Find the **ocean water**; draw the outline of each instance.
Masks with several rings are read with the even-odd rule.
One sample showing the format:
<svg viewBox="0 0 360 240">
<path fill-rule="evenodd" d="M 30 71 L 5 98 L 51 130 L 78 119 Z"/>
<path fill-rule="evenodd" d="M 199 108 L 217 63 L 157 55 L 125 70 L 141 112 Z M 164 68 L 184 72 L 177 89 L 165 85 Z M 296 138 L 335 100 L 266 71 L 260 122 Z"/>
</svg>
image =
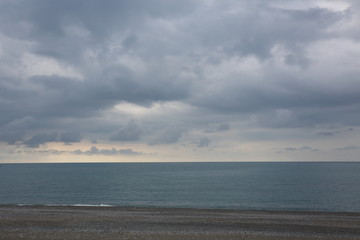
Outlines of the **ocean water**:
<svg viewBox="0 0 360 240">
<path fill-rule="evenodd" d="M 74 163 L 70 164 L 0 164 L 0 204 L 60 205 L 94 205 L 139 206 L 239 209 L 264 210 L 298 210 L 343 212 L 360 212 L 360 163 L 100 163 L 89 163 L 83 164 Z"/>
</svg>

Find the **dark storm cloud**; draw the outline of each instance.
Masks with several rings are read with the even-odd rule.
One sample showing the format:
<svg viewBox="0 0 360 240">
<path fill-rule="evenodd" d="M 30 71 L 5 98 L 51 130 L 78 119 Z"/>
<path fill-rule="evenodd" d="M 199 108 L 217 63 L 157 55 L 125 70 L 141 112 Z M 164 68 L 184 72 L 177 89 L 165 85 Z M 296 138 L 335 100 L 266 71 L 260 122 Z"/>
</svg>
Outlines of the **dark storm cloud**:
<svg viewBox="0 0 360 240">
<path fill-rule="evenodd" d="M 0 141 L 10 144 L 23 144 L 29 147 L 38 147 L 43 143 L 56 141 L 68 143 L 79 142 L 89 134 L 97 135 L 91 137 L 116 141 L 146 141 L 150 144 L 166 144 L 179 142 L 186 132 L 208 121 L 209 116 L 222 116 L 204 131 L 210 133 L 224 133 L 231 130 L 229 124 L 224 123 L 248 117 L 257 125 L 273 128 L 296 128 L 321 124 L 358 125 L 360 118 L 360 89 L 358 59 L 359 50 L 358 42 L 359 30 L 353 31 L 359 18 L 360 4 L 351 1 L 348 9 L 338 11 L 320 7 L 294 9 L 281 7 L 281 1 L 251 1 L 218 1 L 128 0 L 122 1 L 72 0 L 54 1 L 32 0 L 1 0 L 0 8 Z M 181 117 L 183 125 L 179 127 L 168 126 L 158 127 L 160 119 L 138 115 L 139 124 L 128 120 L 134 117 L 124 114 L 118 119 L 113 119 L 107 115 L 118 103 L 130 103 L 148 108 L 159 103 L 180 102 L 192 109 Z M 199 109 L 208 113 L 193 120 Z M 198 147 L 206 146 L 210 143 L 205 140 Z"/>
</svg>

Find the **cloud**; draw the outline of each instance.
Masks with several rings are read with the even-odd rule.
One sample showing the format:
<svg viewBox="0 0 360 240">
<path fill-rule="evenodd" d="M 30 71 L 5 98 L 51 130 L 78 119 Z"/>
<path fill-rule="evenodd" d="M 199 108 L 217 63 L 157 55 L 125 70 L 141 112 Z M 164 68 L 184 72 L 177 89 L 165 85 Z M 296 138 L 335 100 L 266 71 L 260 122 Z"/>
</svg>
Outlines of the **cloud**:
<svg viewBox="0 0 360 240">
<path fill-rule="evenodd" d="M 42 134 L 37 134 L 33 136 L 29 139 L 23 142 L 27 147 L 34 148 L 39 148 L 40 145 L 49 142 L 56 142 L 58 134 L 57 133 L 53 133 L 49 134 L 44 133 Z"/>
<path fill-rule="evenodd" d="M 229 130 L 230 129 L 230 125 L 226 123 L 221 123 L 223 124 L 220 124 L 214 128 L 209 128 L 204 131 L 206 133 L 224 132 Z"/>
<path fill-rule="evenodd" d="M 318 151 L 318 149 L 309 147 L 310 146 L 303 146 L 298 149 L 301 151 Z"/>
<path fill-rule="evenodd" d="M 142 133 L 142 131 L 140 127 L 132 120 L 125 127 L 113 134 L 110 138 L 110 140 L 115 141 L 135 141 L 139 140 Z"/>
<path fill-rule="evenodd" d="M 34 121 L 35 121 L 33 117 L 26 116 L 26 117 L 18 119 L 18 118 L 15 119 L 11 121 L 5 125 L 0 127 L 0 141 L 6 142 L 8 144 L 12 145 L 21 142 L 24 138 L 26 134 L 26 130 L 34 125 Z"/>
<path fill-rule="evenodd" d="M 360 123 L 359 41 L 360 5 L 355 1 L 290 1 L 269 0 L 259 1 L 156 0 L 152 1 L 139 0 L 109 1 L 101 2 L 94 0 L 65 0 L 52 3 L 40 0 L 2 0 L 0 6 L 0 140 L 5 144 L 29 147 L 39 147 L 47 142 L 85 143 L 95 139 L 100 143 L 131 142 L 152 145 L 190 143 L 199 138 L 199 132 L 211 134 L 211 140 L 218 142 L 225 148 L 232 148 L 235 143 L 285 138 L 325 141 L 336 149 L 336 137 L 350 135 L 351 130 L 339 134 L 335 131 L 325 130 L 327 126 L 336 126 L 340 129 L 355 129 Z M 259 133 L 256 140 L 248 136 L 255 132 Z M 209 143 L 199 141 L 199 146 L 205 146 Z M 319 140 L 319 136 L 333 136 Z"/>
<path fill-rule="evenodd" d="M 324 136 L 332 136 L 335 134 L 332 132 L 318 132 L 317 135 Z"/>
<path fill-rule="evenodd" d="M 177 143 L 182 136 L 184 130 L 181 128 L 173 127 L 169 127 L 163 131 L 156 137 L 155 138 L 150 140 L 149 143 L 150 145 L 165 144 L 170 144 Z"/>
<path fill-rule="evenodd" d="M 53 149 L 50 149 L 46 150 L 40 150 L 37 152 L 47 154 L 60 155 L 68 152 L 66 151 Z"/>
<path fill-rule="evenodd" d="M 76 132 L 65 132 L 60 135 L 60 139 L 58 139 L 62 142 L 67 143 L 71 143 L 80 142 L 82 138 L 82 135 L 78 132 L 74 131 Z"/>
<path fill-rule="evenodd" d="M 11 145 L 15 144 L 19 142 L 23 139 L 25 135 L 24 132 L 20 131 L 19 131 L 13 130 L 15 131 L 4 131 L 0 133 L 0 141 L 6 142 L 7 144 Z"/>
<path fill-rule="evenodd" d="M 208 147 L 211 142 L 211 140 L 209 138 L 205 137 L 204 137 L 200 139 L 197 145 L 197 147 L 201 147 L 200 148 L 204 147 Z"/>
<path fill-rule="evenodd" d="M 338 151 L 343 151 L 356 150 L 360 149 L 358 146 L 351 145 L 353 146 L 348 146 L 334 149 Z"/>
<path fill-rule="evenodd" d="M 305 151 L 318 152 L 319 150 L 320 149 L 310 147 L 308 146 L 304 146 L 300 147 L 289 147 L 278 149 L 276 149 L 278 154 L 279 153 L 280 153 L 284 151 L 287 152 L 301 151 Z"/>
<path fill-rule="evenodd" d="M 141 154 L 143 153 L 134 151 L 131 149 L 121 149 L 119 150 L 118 150 L 120 154 L 125 155 L 143 155 Z"/>
<path fill-rule="evenodd" d="M 39 148 L 39 146 L 48 142 L 63 142 L 67 144 L 78 142 L 80 142 L 82 137 L 80 133 L 75 131 L 76 132 L 65 132 L 61 134 L 56 133 L 41 133 L 33 135 L 30 137 L 26 137 L 26 131 L 20 129 L 16 130 L 11 128 L 4 131 L 0 135 L 0 141 L 6 142 L 10 145 L 18 144 L 22 144 L 28 147 L 33 148 Z"/>
<path fill-rule="evenodd" d="M 143 155 L 143 153 L 139 152 L 137 152 L 129 148 L 127 149 L 118 149 L 114 148 L 108 149 L 98 149 L 97 147 L 93 146 L 89 149 L 91 150 L 85 151 L 79 150 L 79 149 L 72 152 L 71 153 L 78 155 L 125 155 L 132 156 L 139 155 Z"/>
</svg>

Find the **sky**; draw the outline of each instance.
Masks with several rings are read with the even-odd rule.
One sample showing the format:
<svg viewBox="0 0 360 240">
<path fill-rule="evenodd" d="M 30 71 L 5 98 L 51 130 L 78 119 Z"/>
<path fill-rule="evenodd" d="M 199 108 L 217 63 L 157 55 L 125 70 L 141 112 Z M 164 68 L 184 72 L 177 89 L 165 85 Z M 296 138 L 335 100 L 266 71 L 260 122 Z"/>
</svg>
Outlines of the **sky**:
<svg viewBox="0 0 360 240">
<path fill-rule="evenodd" d="M 95 162 L 270 161 L 360 161 L 360 2 L 356 0 L 172 0 L 61 0 L 0 0 L 0 163 L 29 162 Z"/>
</svg>

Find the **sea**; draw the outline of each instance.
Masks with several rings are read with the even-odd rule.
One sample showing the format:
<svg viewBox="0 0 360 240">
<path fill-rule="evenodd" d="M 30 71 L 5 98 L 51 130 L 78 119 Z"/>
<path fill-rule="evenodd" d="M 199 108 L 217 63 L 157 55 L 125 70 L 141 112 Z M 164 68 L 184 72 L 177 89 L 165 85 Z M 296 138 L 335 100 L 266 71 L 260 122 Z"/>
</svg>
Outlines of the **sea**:
<svg viewBox="0 0 360 240">
<path fill-rule="evenodd" d="M 360 163 L 342 162 L 320 162 L 244 163 L 215 162 L 211 163 L 69 163 L 35 164 L 0 164 L 0 205 L 51 205 L 100 206 L 161 207 L 227 209 L 260 210 L 279 210 L 343 212 L 360 212 Z"/>
</svg>

